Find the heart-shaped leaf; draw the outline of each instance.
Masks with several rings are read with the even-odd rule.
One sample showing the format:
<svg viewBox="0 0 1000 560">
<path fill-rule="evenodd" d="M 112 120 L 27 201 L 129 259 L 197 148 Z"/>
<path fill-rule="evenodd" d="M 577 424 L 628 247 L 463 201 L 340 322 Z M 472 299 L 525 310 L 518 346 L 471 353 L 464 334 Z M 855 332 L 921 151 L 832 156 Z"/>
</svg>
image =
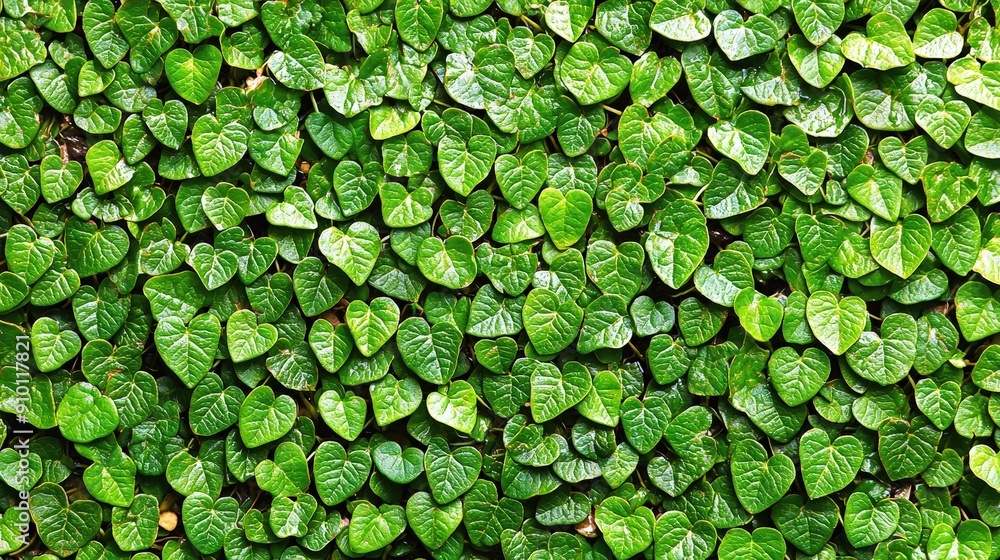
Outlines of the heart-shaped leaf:
<svg viewBox="0 0 1000 560">
<path fill-rule="evenodd" d="M 785 557 L 786 547 L 782 534 L 774 529 L 768 527 L 756 528 L 752 533 L 740 528 L 730 529 L 723 538 L 719 546 L 718 555 L 721 560 L 751 559 L 756 560 L 779 560 Z"/>
<path fill-rule="evenodd" d="M 388 505 L 377 507 L 366 501 L 360 501 L 355 506 L 348 530 L 348 534 L 351 549 L 359 553 L 366 553 L 381 549 L 387 546 L 401 534 L 405 528 L 407 523 L 404 509 L 400 506 Z"/>
<path fill-rule="evenodd" d="M 847 499 L 843 523 L 848 539 L 852 545 L 859 547 L 872 545 L 888 538 L 896 529 L 900 516 L 899 508 L 895 502 L 889 499 L 883 499 L 874 503 L 865 493 L 855 492 Z"/>
<path fill-rule="evenodd" d="M 747 111 L 739 114 L 734 120 L 720 121 L 708 128 L 708 137 L 714 147 L 721 153 L 737 162 L 746 173 L 753 175 L 758 173 L 763 167 L 767 157 L 770 134 L 770 122 L 764 114 L 757 111 Z"/>
<path fill-rule="evenodd" d="M 243 443 L 250 448 L 254 448 L 276 440 L 285 435 L 293 426 L 297 412 L 297 407 L 295 401 L 287 395 L 280 395 L 276 396 L 271 388 L 267 386 L 261 386 L 254 389 L 246 398 L 240 407 L 239 416 L 239 430 Z"/>
<path fill-rule="evenodd" d="M 193 52 L 182 48 L 175 48 L 167 54 L 164 60 L 164 71 L 174 91 L 183 98 L 195 104 L 202 104 L 208 99 L 214 89 L 219 76 L 222 63 L 222 55 L 218 48 L 211 45 L 204 44 L 197 47 Z"/>
<path fill-rule="evenodd" d="M 779 38 L 780 33 L 777 26 L 767 16 L 755 15 L 751 16 L 745 20 L 741 14 L 734 10 L 726 10 L 719 13 L 714 20 L 713 27 L 716 40 L 720 48 L 730 60 L 736 61 L 772 50 Z"/>
<path fill-rule="evenodd" d="M 51 372 L 62 366 L 78 354 L 82 346 L 79 335 L 73 330 L 62 330 L 58 322 L 50 317 L 42 317 L 34 322 L 31 332 L 31 342 L 36 364 L 40 372 Z"/>
<path fill-rule="evenodd" d="M 417 263 L 420 271 L 428 280 L 452 289 L 461 289 L 472 283 L 478 272 L 474 249 L 471 242 L 466 238 L 461 236 L 450 236 L 444 241 L 436 237 L 429 237 L 422 242 L 418 250 Z"/>
<path fill-rule="evenodd" d="M 82 548 L 94 538 L 100 530 L 102 515 L 100 506 L 95 502 L 88 500 L 78 500 L 70 503 L 65 490 L 55 483 L 47 482 L 38 486 L 31 492 L 28 504 L 31 516 L 39 531 L 42 540 L 50 550 L 62 555 L 67 556 Z"/>
<path fill-rule="evenodd" d="M 536 351 L 542 354 L 554 354 L 569 346 L 577 336 L 583 321 L 584 312 L 582 308 L 569 298 L 544 288 L 536 288 L 527 295 L 522 312 L 525 329 Z"/>
<path fill-rule="evenodd" d="M 779 501 L 771 510 L 771 518 L 784 537 L 797 548 L 807 554 L 817 554 L 824 548 L 839 524 L 840 511 L 836 503 L 830 498 L 823 498 L 805 501 L 798 494 L 792 494 Z"/>
<path fill-rule="evenodd" d="M 903 379 L 908 373 L 916 357 L 917 328 L 916 321 L 909 315 L 898 313 L 886 317 L 883 321 L 880 335 L 870 331 L 863 332 L 859 339 L 849 350 L 845 356 L 854 371 L 865 378 L 883 385 L 889 385 Z"/>
<path fill-rule="evenodd" d="M 239 225 L 249 212 L 251 199 L 245 190 L 225 182 L 204 189 L 201 199 L 202 208 L 206 216 L 219 231 Z"/>
<path fill-rule="evenodd" d="M 267 210 L 266 217 L 269 223 L 273 225 L 299 229 L 311 230 L 317 228 L 317 223 L 314 211 L 313 202 L 305 190 L 297 187 L 289 187 L 284 192 L 284 200 L 271 205 Z"/>
<path fill-rule="evenodd" d="M 349 391 L 344 392 L 334 389 L 322 393 L 317 404 L 321 416 L 330 428 L 347 441 L 352 441 L 358 438 L 363 428 L 367 414 L 367 404 L 365 400 Z"/>
<path fill-rule="evenodd" d="M 821 389 L 829 377 L 831 370 L 831 364 L 827 354 L 816 348 L 806 348 L 800 356 L 792 347 L 783 347 L 775 350 L 768 361 L 768 370 L 772 384 L 783 401 L 790 406 L 797 406 L 805 403 L 812 399 Z"/>
<path fill-rule="evenodd" d="M 475 427 L 477 415 L 477 399 L 474 389 L 467 381 L 462 380 L 451 382 L 447 385 L 440 387 L 438 391 L 432 392 L 427 395 L 426 403 L 428 412 L 432 418 L 463 433 L 471 433 Z"/>
<path fill-rule="evenodd" d="M 561 370 L 553 364 L 545 363 L 538 363 L 531 375 L 531 387 L 530 398 L 532 415 L 535 422 L 545 422 L 556 417 L 582 400 L 590 390 L 592 385 L 592 378 L 587 368 L 576 362 L 569 362 Z"/>
<path fill-rule="evenodd" d="M 632 62 L 612 46 L 601 48 L 590 42 L 580 42 L 572 44 L 564 59 L 560 75 L 564 85 L 582 105 L 591 105 L 615 97 L 626 88 L 632 69 Z"/>
<path fill-rule="evenodd" d="M 370 304 L 360 300 L 355 300 L 348 306 L 346 314 L 346 321 L 355 342 L 355 346 L 364 356 L 373 356 L 395 333 L 399 324 L 399 309 L 397 305 L 391 298 L 380 297 L 372 300 Z"/>
<path fill-rule="evenodd" d="M 742 326 L 754 339 L 763 342 L 770 340 L 780 328 L 784 311 L 783 305 L 774 299 L 766 297 L 752 288 L 746 288 L 738 293 L 734 301 L 734 308 Z"/>
<path fill-rule="evenodd" d="M 841 490 L 853 481 L 861 466 L 864 455 L 861 443 L 852 436 L 842 436 L 832 441 L 827 433 L 818 429 L 812 429 L 802 436 L 799 443 L 799 452 L 803 481 L 810 499 L 814 500 Z"/>
<path fill-rule="evenodd" d="M 645 243 L 645 247 L 654 271 L 664 283 L 673 288 L 679 288 L 689 279 L 703 259 L 709 246 L 709 233 L 704 216 L 692 202 L 680 200 L 670 204 L 664 211 L 656 213 L 650 223 L 650 234 Z"/>
<path fill-rule="evenodd" d="M 397 341 L 404 363 L 415 373 L 424 380 L 434 384 L 445 384 L 450 380 L 457 367 L 462 340 L 462 332 L 451 323 L 443 322 L 430 325 L 423 318 L 411 317 L 401 323 L 398 330 Z"/>
<path fill-rule="evenodd" d="M 448 504 L 469 490 L 477 480 L 483 463 L 482 455 L 474 447 L 465 447 L 451 448 L 446 440 L 439 438 L 432 438 L 429 443 L 424 458 L 424 466 L 431 492 L 435 501 L 440 504 Z"/>
<path fill-rule="evenodd" d="M 895 223 L 887 222 L 878 218 L 873 218 L 871 236 L 871 253 L 877 262 L 892 273 L 902 278 L 908 278 L 917 268 L 926 256 L 930 248 L 932 232 L 929 222 L 920 215 L 909 215 L 905 219 Z"/>
<path fill-rule="evenodd" d="M 947 149 L 954 145 L 961 137 L 971 118 L 971 112 L 967 104 L 960 100 L 951 100 L 947 102 L 933 96 L 923 99 L 917 107 L 915 118 L 918 125 L 941 147 Z"/>
<path fill-rule="evenodd" d="M 865 325 L 867 309 L 863 300 L 854 296 L 850 296 L 839 300 L 834 294 L 824 291 L 812 293 L 808 300 L 806 310 L 808 322 L 813 333 L 820 342 L 836 355 L 841 355 L 860 338 Z"/>
<path fill-rule="evenodd" d="M 840 47 L 845 57 L 867 68 L 887 70 L 904 66 L 915 61 L 913 45 L 901 21 L 897 16 L 887 12 L 877 14 L 868 20 L 865 34 L 854 32 L 845 37 Z"/>
<path fill-rule="evenodd" d="M 406 517 L 409 526 L 417 536 L 428 548 L 435 549 L 442 546 L 460 525 L 463 517 L 461 503 L 455 500 L 441 505 L 433 499 L 428 492 L 418 492 L 409 498 L 406 503 Z"/>
<path fill-rule="evenodd" d="M 795 466 L 791 459 L 779 453 L 768 458 L 765 448 L 755 441 L 742 441 L 733 446 L 731 460 L 734 484 L 739 501 L 748 512 L 757 513 L 765 510 L 787 493 L 795 477 Z"/>
<path fill-rule="evenodd" d="M 195 160 L 202 173 L 207 176 L 216 175 L 234 166 L 240 162 L 247 150 L 250 134 L 246 126 L 236 121 L 220 123 L 218 119 L 211 115 L 204 115 L 197 120 L 192 128 L 191 139 Z"/>
<path fill-rule="evenodd" d="M 957 531 L 948 525 L 943 523 L 936 525 L 929 536 L 927 544 L 928 558 L 935 560 L 941 560 L 954 556 L 978 560 L 985 560 L 989 557 L 992 547 L 992 540 L 990 530 L 986 524 L 978 520 L 967 520 L 960 524 Z"/>
<path fill-rule="evenodd" d="M 596 508 L 595 519 L 597 524 L 604 536 L 609 547 L 618 559 L 630 558 L 650 546 L 653 540 L 653 531 L 655 523 L 652 511 L 645 506 L 634 508 L 624 499 L 616 496 L 607 498 Z"/>
<path fill-rule="evenodd" d="M 572 189 L 565 193 L 553 188 L 547 188 L 542 191 L 539 197 L 538 204 L 542 220 L 549 235 L 555 245 L 560 249 L 565 249 L 575 244 L 585 233 L 593 211 L 593 202 L 590 196 L 584 191 L 580 189 Z"/>
<path fill-rule="evenodd" d="M 677 511 L 669 511 L 657 518 L 654 530 L 654 548 L 659 555 L 670 560 L 680 560 L 686 558 L 697 560 L 706 560 L 714 550 L 717 538 L 716 527 L 706 520 L 698 520 L 692 523 L 684 513 Z"/>
<path fill-rule="evenodd" d="M 445 136 L 438 146 L 438 156 L 441 174 L 448 186 L 462 196 L 468 196 L 478 184 L 485 179 L 493 165 L 497 150 L 496 143 L 488 136 L 477 135 L 471 137 L 467 142 L 452 136 Z"/>
<path fill-rule="evenodd" d="M 101 393 L 99 389 L 89 383 L 83 382 L 71 386 L 62 399 L 58 407 L 57 415 L 60 431 L 64 437 L 70 441 L 80 443 L 87 443 L 101 438 L 112 433 L 117 428 L 120 419 L 117 408 L 112 400 Z"/>
<path fill-rule="evenodd" d="M 409 484 L 423 472 L 424 456 L 423 452 L 416 448 L 411 447 L 404 450 L 395 442 L 390 441 L 381 444 L 373 450 L 373 460 L 377 469 L 390 480 L 398 484 Z"/>
<path fill-rule="evenodd" d="M 334 226 L 324 230 L 319 239 L 319 249 L 327 259 L 345 273 L 355 284 L 360 285 L 364 283 L 375 267 L 375 263 L 381 250 L 381 241 L 377 230 L 369 224 L 364 222 L 353 222 L 345 231 Z"/>
<path fill-rule="evenodd" d="M 250 310 L 241 310 L 232 314 L 229 318 L 226 325 L 226 334 L 229 353 L 234 362 L 244 362 L 265 354 L 275 343 L 278 338 L 278 331 L 273 325 L 266 323 L 259 323 L 256 314 Z"/>
<path fill-rule="evenodd" d="M 925 58 L 950 59 L 960 55 L 964 44 L 962 36 L 957 30 L 957 19 L 954 13 L 942 8 L 934 8 L 925 13 L 918 23 L 913 38 L 913 50 L 916 55 Z"/>
<path fill-rule="evenodd" d="M 212 554 L 222 549 L 226 533 L 236 525 L 237 517 L 239 513 L 237 501 L 229 496 L 215 500 L 209 495 L 202 493 L 194 493 L 185 498 L 182 509 L 182 518 L 185 525 L 193 530 L 192 543 L 199 552 L 206 554 Z"/>
</svg>

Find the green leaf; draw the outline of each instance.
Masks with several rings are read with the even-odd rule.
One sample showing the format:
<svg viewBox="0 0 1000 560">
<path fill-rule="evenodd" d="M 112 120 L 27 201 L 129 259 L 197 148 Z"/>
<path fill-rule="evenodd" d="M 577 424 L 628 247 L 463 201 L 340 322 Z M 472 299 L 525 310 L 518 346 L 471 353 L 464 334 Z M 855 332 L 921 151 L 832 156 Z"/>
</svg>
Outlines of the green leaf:
<svg viewBox="0 0 1000 560">
<path fill-rule="evenodd" d="M 831 498 L 827 498 L 805 501 L 797 493 L 785 497 L 771 509 L 771 518 L 786 540 L 806 554 L 817 554 L 824 548 L 838 526 L 840 515 L 839 507 Z"/>
<path fill-rule="evenodd" d="M 82 548 L 95 537 L 100 530 L 102 517 L 100 504 L 89 500 L 78 500 L 70 503 L 65 490 L 55 483 L 45 482 L 31 491 L 28 505 L 29 511 L 43 541 L 49 549 L 64 556 L 72 554 Z"/>
<path fill-rule="evenodd" d="M 515 530 L 519 528 L 523 520 L 524 511 L 521 503 L 509 497 L 498 498 L 496 486 L 488 480 L 478 480 L 472 486 L 464 500 L 464 516 L 463 521 L 471 542 L 479 546 L 493 546 L 500 543 L 500 534 L 506 529 Z"/>
<path fill-rule="evenodd" d="M 285 40 L 281 50 L 274 51 L 267 61 L 267 65 L 272 71 L 276 79 L 284 85 L 292 89 L 307 91 L 314 90 L 324 87 L 324 72 L 325 66 L 321 52 L 314 41 L 310 38 L 303 34 L 296 33 L 291 35 Z"/>
<path fill-rule="evenodd" d="M 558 35 L 568 41 L 576 42 L 594 13 L 594 2 L 590 0 L 557 0 L 549 5 L 545 11 L 545 21 L 547 26 Z"/>
<path fill-rule="evenodd" d="M 963 558 L 979 560 L 984 560 L 988 558 L 992 549 L 992 538 L 988 525 L 978 520 L 967 520 L 960 524 L 957 531 L 945 523 L 938 523 L 931 532 L 927 543 L 928 557 L 932 560 L 938 560 L 958 555 Z"/>
<path fill-rule="evenodd" d="M 58 322 L 48 317 L 42 317 L 35 321 L 31 330 L 31 342 L 36 364 L 40 372 L 48 372 L 55 371 L 77 355 L 81 348 L 81 341 L 79 335 L 73 330 L 62 330 Z"/>
<path fill-rule="evenodd" d="M 46 57 L 46 48 L 39 34 L 33 29 L 28 27 L 27 22 L 22 20 L 6 18 L 0 18 L 0 54 L 0 61 L 3 68 L 0 72 L 0 81 L 5 81 L 15 77 L 25 72 L 30 68 L 44 61 Z"/>
<path fill-rule="evenodd" d="M 889 419 L 879 427 L 879 453 L 889 477 L 894 480 L 916 476 L 928 467 L 934 458 L 934 451 L 941 434 L 925 417 L 917 416 L 911 421 L 900 419 Z"/>
<path fill-rule="evenodd" d="M 961 137 L 971 118 L 971 112 L 967 104 L 960 100 L 951 100 L 946 102 L 936 97 L 927 97 L 921 101 L 916 110 L 915 121 L 940 147 L 947 149 L 954 145 Z"/>
<path fill-rule="evenodd" d="M 705 3 L 698 0 L 686 0 L 682 2 L 670 3 L 656 3 L 650 17 L 650 26 L 652 30 L 669 39 L 684 42 L 694 42 L 705 38 L 711 33 L 712 27 L 711 22 L 704 12 Z"/>
<path fill-rule="evenodd" d="M 899 508 L 895 502 L 889 499 L 881 499 L 874 503 L 866 494 L 859 492 L 853 492 L 847 500 L 843 521 L 846 534 L 851 544 L 857 547 L 869 546 L 887 539 L 896 529 L 900 516 Z"/>
<path fill-rule="evenodd" d="M 684 558 L 691 558 L 697 560 L 706 560 L 714 550 L 717 538 L 716 527 L 706 520 L 697 520 L 692 523 L 684 513 L 677 511 L 669 511 L 658 517 L 654 529 L 654 544 L 655 550 L 669 560 L 680 560 Z"/>
<path fill-rule="evenodd" d="M 447 185 L 460 195 L 467 196 L 472 193 L 473 189 L 485 179 L 494 163 L 496 156 L 496 143 L 489 136 L 477 135 L 473 136 L 466 141 L 449 135 L 444 137 L 438 145 L 438 156 L 440 171 Z"/>
<path fill-rule="evenodd" d="M 445 384 L 450 380 L 457 368 L 462 341 L 462 332 L 451 323 L 443 322 L 430 325 L 423 318 L 411 317 L 399 324 L 397 341 L 404 363 L 421 378 L 433 384 Z"/>
<path fill-rule="evenodd" d="M 864 332 L 858 340 L 848 351 L 845 356 L 852 369 L 862 377 L 883 385 L 888 385 L 898 382 L 906 376 L 915 361 L 918 334 L 916 321 L 909 315 L 898 313 L 887 316 L 883 321 L 880 334 L 869 331 Z"/>
<path fill-rule="evenodd" d="M 427 409 L 431 418 L 460 432 L 471 433 L 475 428 L 477 413 L 477 397 L 473 388 L 467 381 L 459 380 L 439 387 L 438 391 L 428 393 L 426 400 Z"/>
<path fill-rule="evenodd" d="M 450 448 L 445 440 L 438 438 L 430 439 L 424 458 L 424 467 L 427 474 L 428 483 L 435 501 L 440 504 L 450 503 L 469 490 L 476 482 L 482 467 L 482 457 L 476 449 L 470 447 Z"/>
<path fill-rule="evenodd" d="M 790 406 L 797 406 L 805 403 L 812 399 L 820 390 L 829 378 L 831 367 L 830 361 L 826 354 L 817 348 L 806 348 L 800 355 L 792 347 L 781 347 L 774 351 L 768 361 L 768 369 L 772 384 L 781 399 Z"/>
<path fill-rule="evenodd" d="M 758 513 L 767 509 L 787 493 L 795 477 L 795 466 L 791 459 L 784 455 L 778 454 L 768 458 L 765 448 L 755 441 L 742 441 L 733 446 L 731 460 L 734 484 L 737 496 L 745 509 L 751 513 Z"/>
<path fill-rule="evenodd" d="M 364 426 L 367 413 L 367 403 L 352 392 L 343 392 L 336 387 L 332 390 L 326 391 L 320 396 L 318 404 L 320 415 L 330 428 L 345 440 L 350 441 L 357 439 Z"/>
<path fill-rule="evenodd" d="M 232 314 L 229 318 L 226 325 L 226 333 L 229 353 L 234 362 L 244 362 L 265 354 L 275 343 L 278 337 L 277 329 L 273 325 L 266 323 L 260 323 L 256 314 L 250 310 L 241 310 Z"/>
<path fill-rule="evenodd" d="M 817 428 L 804 433 L 799 442 L 799 452 L 803 481 L 810 499 L 814 500 L 841 490 L 853 481 L 862 464 L 864 453 L 861 443 L 853 436 L 841 436 L 832 441 L 827 433 Z"/>
<path fill-rule="evenodd" d="M 724 155 L 733 159 L 749 174 L 754 175 L 762 169 L 767 158 L 768 143 L 771 133 L 771 124 L 763 113 L 756 111 L 745 111 L 731 121 L 719 121 L 708 128 L 708 137 L 717 150 Z"/>
<path fill-rule="evenodd" d="M 662 281 L 672 288 L 678 288 L 687 282 L 706 254 L 709 244 L 708 230 L 704 215 L 692 202 L 680 200 L 672 203 L 664 210 L 654 215 L 650 223 L 650 234 L 645 244 L 653 269 Z"/>
<path fill-rule="evenodd" d="M 205 102 L 214 90 L 219 76 L 222 63 L 222 55 L 218 48 L 211 45 L 201 45 L 193 51 L 178 48 L 169 52 L 164 59 L 164 72 L 172 87 L 177 94 L 184 99 L 199 105 Z"/>
<path fill-rule="evenodd" d="M 579 305 L 556 292 L 542 288 L 536 288 L 529 293 L 522 310 L 523 324 L 535 350 L 542 354 L 554 354 L 569 346 L 576 338 L 583 321 L 584 311 Z"/>
<path fill-rule="evenodd" d="M 368 451 L 352 445 L 348 452 L 340 443 L 333 441 L 324 442 L 316 449 L 314 463 L 314 473 L 318 496 L 325 504 L 333 506 L 341 503 L 360 489 L 367 480 L 372 468 L 372 459 Z"/>
<path fill-rule="evenodd" d="M 605 499 L 595 510 L 595 520 L 604 535 L 607 544 L 618 559 L 630 558 L 650 546 L 653 540 L 653 530 L 655 522 L 652 511 L 646 507 L 633 508 L 626 500 L 620 497 L 615 496 Z"/>
<path fill-rule="evenodd" d="M 956 314 L 956 319 L 962 335 L 966 340 L 975 341 L 1000 332 L 1000 301 L 994 293 L 984 284 L 977 282 L 967 282 L 961 286 L 955 296 Z"/>
<path fill-rule="evenodd" d="M 777 26 L 767 16 L 755 15 L 751 16 L 745 20 L 741 14 L 734 10 L 726 10 L 718 14 L 713 23 L 714 32 L 716 41 L 720 48 L 730 60 L 737 61 L 772 50 L 778 41 L 780 32 Z"/>
<path fill-rule="evenodd" d="M 115 507 L 112 512 L 112 527 L 114 539 L 120 548 L 125 551 L 145 550 L 153 546 L 157 532 L 159 517 L 159 503 L 154 496 L 147 494 L 138 494 L 129 508 Z"/>
<path fill-rule="evenodd" d="M 831 38 L 841 25 L 845 16 L 844 3 L 826 0 L 794 0 L 791 5 L 796 22 L 808 41 L 814 45 L 821 46 Z"/>
<path fill-rule="evenodd" d="M 783 305 L 774 299 L 766 297 L 752 288 L 746 288 L 738 293 L 734 300 L 734 308 L 742 326 L 754 339 L 763 342 L 770 340 L 780 329 L 784 311 Z"/>
<path fill-rule="evenodd" d="M 836 355 L 841 355 L 860 338 L 865 325 L 867 309 L 863 300 L 853 295 L 839 300 L 833 293 L 822 291 L 813 294 L 809 297 L 806 310 L 808 322 L 813 333 L 820 342 Z"/>
<path fill-rule="evenodd" d="M 361 553 L 366 553 L 381 549 L 387 546 L 406 529 L 407 522 L 404 510 L 401 506 L 384 505 L 377 508 L 369 502 L 362 501 L 355 504 L 354 513 L 348 529 L 349 541 L 352 550 Z"/>
<path fill-rule="evenodd" d="M 461 289 L 471 284 L 479 273 L 472 244 L 467 238 L 460 236 L 450 236 L 444 241 L 436 237 L 429 237 L 422 242 L 418 252 L 417 263 L 421 273 L 430 281 L 452 289 Z"/>
<path fill-rule="evenodd" d="M 542 191 L 539 197 L 538 205 L 543 223 L 553 242 L 559 249 L 565 249 L 573 245 L 582 238 L 585 233 L 593 211 L 593 202 L 590 196 L 584 191 L 580 189 L 572 189 L 565 193 L 553 188 L 547 188 Z"/>
<path fill-rule="evenodd" d="M 613 47 L 600 47 L 588 42 L 573 43 L 563 60 L 560 75 L 563 83 L 582 105 L 591 105 L 615 97 L 626 89 L 632 70 L 632 62 Z"/>
<path fill-rule="evenodd" d="M 891 13 L 884 12 L 877 14 L 868 20 L 865 34 L 854 32 L 845 37 L 841 45 L 841 49 L 845 57 L 867 68 L 886 70 L 905 66 L 915 61 L 913 45 L 900 19 Z"/>
<path fill-rule="evenodd" d="M 784 540 L 778 530 L 766 527 L 755 529 L 752 533 L 740 528 L 730 529 L 723 538 L 719 546 L 718 553 L 720 560 L 736 560 L 740 558 L 751 560 L 779 560 L 785 557 L 786 547 Z"/>
<path fill-rule="evenodd" d="M 442 548 L 461 523 L 463 517 L 462 504 L 458 500 L 439 505 L 427 492 L 418 492 L 408 499 L 405 506 L 408 525 L 422 542 L 430 549 Z"/>
<path fill-rule="evenodd" d="M 112 433 L 117 427 L 119 423 L 119 415 L 113 400 L 103 395 L 99 389 L 89 383 L 81 382 L 70 387 L 61 401 L 58 408 L 57 415 L 60 431 L 64 437 L 70 441 L 80 443 L 87 443 L 101 438 Z"/>
<path fill-rule="evenodd" d="M 207 554 L 215 553 L 222 549 L 226 532 L 236 525 L 238 513 L 238 505 L 235 499 L 228 497 L 215 500 L 209 495 L 198 492 L 192 494 L 185 498 L 182 509 L 182 517 L 184 524 L 192 530 L 192 543 L 198 551 Z"/>
<path fill-rule="evenodd" d="M 251 449 L 279 439 L 291 430 L 295 420 L 297 408 L 294 400 L 287 395 L 280 395 L 276 396 L 271 388 L 267 386 L 262 386 L 254 389 L 246 398 L 240 407 L 239 416 L 239 430 L 243 443 Z"/>
<path fill-rule="evenodd" d="M 365 222 L 353 222 L 345 231 L 333 226 L 325 229 L 319 237 L 319 249 L 327 259 L 345 273 L 355 284 L 360 285 L 364 284 L 374 268 L 376 261 L 381 249 L 381 241 L 377 230 L 371 225 Z"/>
<path fill-rule="evenodd" d="M 433 42 L 441 25 L 444 12 L 444 4 L 436 0 L 424 1 L 411 1 L 405 2 L 398 2 L 395 7 L 394 13 L 401 39 L 416 50 L 421 51 L 427 50 Z"/>
<path fill-rule="evenodd" d="M 375 354 L 395 333 L 399 324 L 399 309 L 396 303 L 390 298 L 380 297 L 372 300 L 370 304 L 359 300 L 352 301 L 346 312 L 346 321 L 355 342 L 355 346 L 364 356 L 369 357 Z"/>
<path fill-rule="evenodd" d="M 197 120 L 192 128 L 191 139 L 194 156 L 199 168 L 204 175 L 211 176 L 216 175 L 236 165 L 243 157 L 247 150 L 250 133 L 244 125 L 238 122 L 221 123 L 213 115 L 204 115 Z"/>
</svg>

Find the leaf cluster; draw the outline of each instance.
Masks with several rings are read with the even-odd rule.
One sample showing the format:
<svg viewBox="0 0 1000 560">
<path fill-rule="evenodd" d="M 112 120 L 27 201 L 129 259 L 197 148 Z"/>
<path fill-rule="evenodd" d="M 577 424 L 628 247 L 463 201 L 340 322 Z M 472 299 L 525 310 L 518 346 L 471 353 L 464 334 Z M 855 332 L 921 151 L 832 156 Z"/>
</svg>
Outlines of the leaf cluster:
<svg viewBox="0 0 1000 560">
<path fill-rule="evenodd" d="M 118 560 L 398 558 L 548 560 L 836 560 L 995 560 L 1000 551 L 1000 249 L 1000 2 L 875 0 L 5 0 L 0 12 L 0 556 Z"/>
</svg>

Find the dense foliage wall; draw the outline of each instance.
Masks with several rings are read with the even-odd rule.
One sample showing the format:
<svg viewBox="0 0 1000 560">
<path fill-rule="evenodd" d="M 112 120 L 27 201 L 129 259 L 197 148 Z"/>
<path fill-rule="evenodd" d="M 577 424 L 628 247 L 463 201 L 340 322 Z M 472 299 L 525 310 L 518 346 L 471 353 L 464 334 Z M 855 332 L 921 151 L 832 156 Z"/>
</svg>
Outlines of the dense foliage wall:
<svg viewBox="0 0 1000 560">
<path fill-rule="evenodd" d="M 0 553 L 14 559 L 43 555 L 95 560 L 394 558 L 553 560 L 995 559 L 1000 514 L 1000 218 L 1000 43 L 995 0 L 452 0 L 3 0 L 0 27 Z"/>
</svg>

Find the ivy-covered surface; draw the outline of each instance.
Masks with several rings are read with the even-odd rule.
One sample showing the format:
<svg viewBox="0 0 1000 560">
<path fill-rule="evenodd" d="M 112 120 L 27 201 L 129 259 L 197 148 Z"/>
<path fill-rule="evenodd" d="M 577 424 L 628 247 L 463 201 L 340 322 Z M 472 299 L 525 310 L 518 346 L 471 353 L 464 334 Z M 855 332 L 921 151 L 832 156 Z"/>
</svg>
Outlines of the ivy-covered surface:
<svg viewBox="0 0 1000 560">
<path fill-rule="evenodd" d="M 402 558 L 548 560 L 805 560 L 990 560 L 999 556 L 1000 500 L 1000 214 L 1000 41 L 995 0 L 551 0 L 89 0 L 4 0 L 0 17 L 0 442 L 0 555 L 105 560 Z"/>
</svg>

